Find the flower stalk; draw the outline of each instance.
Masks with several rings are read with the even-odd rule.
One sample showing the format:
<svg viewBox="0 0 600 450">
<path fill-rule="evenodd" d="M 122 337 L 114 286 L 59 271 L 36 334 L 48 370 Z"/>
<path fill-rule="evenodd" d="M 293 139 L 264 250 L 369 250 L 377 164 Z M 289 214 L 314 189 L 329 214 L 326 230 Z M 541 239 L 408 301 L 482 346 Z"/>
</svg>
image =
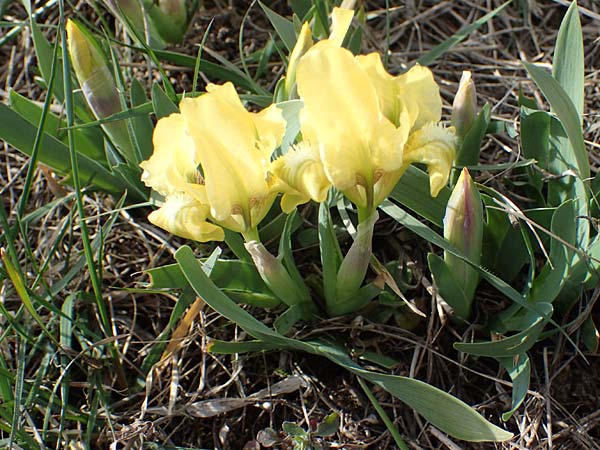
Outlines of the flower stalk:
<svg viewBox="0 0 600 450">
<path fill-rule="evenodd" d="M 378 218 L 378 211 L 373 211 L 367 219 L 358 224 L 357 231 L 354 242 L 345 256 L 338 271 L 336 283 L 336 303 L 342 303 L 346 301 L 359 290 L 365 278 L 372 256 L 372 241 L 375 224 Z"/>
</svg>

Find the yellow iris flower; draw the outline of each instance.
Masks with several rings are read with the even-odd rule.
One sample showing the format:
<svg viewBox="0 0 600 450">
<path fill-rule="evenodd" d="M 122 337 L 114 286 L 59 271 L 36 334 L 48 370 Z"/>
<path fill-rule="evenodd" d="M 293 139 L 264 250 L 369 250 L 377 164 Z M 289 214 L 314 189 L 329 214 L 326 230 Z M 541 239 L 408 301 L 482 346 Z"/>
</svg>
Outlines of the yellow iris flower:
<svg viewBox="0 0 600 450">
<path fill-rule="evenodd" d="M 278 192 L 276 180 L 267 172 L 272 152 L 281 142 L 285 129 L 285 122 L 279 109 L 274 105 L 258 113 L 250 113 L 244 107 L 232 83 L 221 85 L 208 85 L 206 94 L 200 97 L 183 99 L 180 105 L 181 112 L 162 119 L 158 122 L 153 136 L 154 152 L 151 158 L 141 164 L 144 182 L 165 197 L 164 205 L 149 216 L 150 221 L 172 233 L 199 241 L 223 240 L 223 227 L 253 237 L 256 233 L 256 227 L 268 212 Z"/>
<path fill-rule="evenodd" d="M 294 190 L 301 193 L 322 192 L 317 187 L 329 183 L 342 192 L 365 213 L 374 209 L 386 198 L 409 165 L 414 162 L 425 163 L 429 169 L 431 194 L 435 197 L 447 181 L 455 152 L 454 128 L 444 128 L 439 125 L 442 104 L 438 88 L 429 69 L 417 65 L 401 76 L 392 76 L 385 70 L 378 54 L 373 53 L 356 57 L 340 46 L 352 18 L 352 11 L 335 8 L 333 15 L 334 32 L 331 37 L 312 46 L 298 62 L 296 76 L 298 93 L 304 104 L 300 114 L 301 130 L 305 145 L 302 154 L 311 153 L 310 160 L 321 162 L 323 169 L 323 179 L 317 179 L 314 164 L 305 164 L 307 158 L 285 155 L 282 161 L 275 164 L 273 171 Z M 315 195 L 298 196 L 294 198 L 298 205 L 309 198 L 319 201 Z M 286 210 L 291 206 L 291 197 L 284 197 Z M 302 175 L 304 170 L 312 170 L 313 176 Z"/>
</svg>

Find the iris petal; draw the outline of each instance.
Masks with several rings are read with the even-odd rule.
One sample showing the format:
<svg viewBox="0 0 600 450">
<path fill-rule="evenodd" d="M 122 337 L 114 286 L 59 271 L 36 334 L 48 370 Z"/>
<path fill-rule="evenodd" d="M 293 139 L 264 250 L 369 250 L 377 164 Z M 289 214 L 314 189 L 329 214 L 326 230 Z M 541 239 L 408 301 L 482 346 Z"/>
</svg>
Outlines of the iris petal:
<svg viewBox="0 0 600 450">
<path fill-rule="evenodd" d="M 208 206 L 200 203 L 191 196 L 181 193 L 177 193 L 166 196 L 166 200 L 162 207 L 152 212 L 149 216 L 149 221 L 155 225 L 171 233 L 184 238 L 195 240 L 200 242 L 215 241 L 222 241 L 224 238 L 224 233 L 222 228 L 206 221 L 209 210 Z"/>
<path fill-rule="evenodd" d="M 283 182 L 281 188 L 283 195 L 281 202 L 282 210 L 286 213 L 290 213 L 297 205 L 305 203 L 312 199 L 317 202 L 322 202 L 326 199 L 328 190 L 331 184 L 326 177 L 317 148 L 310 145 L 305 141 L 290 150 L 284 155 L 275 160 L 271 165 L 271 172 Z"/>
<path fill-rule="evenodd" d="M 430 190 L 433 197 L 437 196 L 440 190 L 446 185 L 455 155 L 456 141 L 455 131 L 453 127 L 445 128 L 433 122 L 427 124 L 422 128 L 411 134 L 405 148 L 405 164 L 415 163 L 422 163 L 428 166 L 430 182 Z"/>
</svg>

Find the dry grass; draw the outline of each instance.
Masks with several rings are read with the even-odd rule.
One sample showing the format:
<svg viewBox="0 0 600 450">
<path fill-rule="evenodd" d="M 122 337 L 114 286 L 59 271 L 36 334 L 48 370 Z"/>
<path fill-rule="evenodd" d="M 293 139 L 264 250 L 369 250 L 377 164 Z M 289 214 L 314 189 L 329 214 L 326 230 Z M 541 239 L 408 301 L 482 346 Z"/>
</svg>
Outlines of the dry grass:
<svg viewBox="0 0 600 450">
<path fill-rule="evenodd" d="M 279 352 L 251 355 L 218 356 L 206 351 L 209 337 L 242 339 L 244 334 L 198 303 L 198 312 L 181 325 L 181 340 L 145 378 L 146 387 L 131 394 L 119 387 L 108 361 L 95 359 L 93 352 L 74 353 L 75 368 L 71 373 L 71 404 L 84 408 L 93 378 L 100 381 L 110 396 L 110 421 L 103 406 L 98 410 L 98 420 L 106 419 L 103 431 L 92 439 L 102 449 L 117 441 L 120 448 L 141 448 L 143 442 L 203 448 L 240 449 L 266 427 L 278 428 L 285 419 L 305 427 L 335 410 L 343 417 L 340 432 L 328 442 L 329 448 L 362 449 L 392 449 L 393 441 L 352 375 L 331 364 L 307 355 Z M 600 448 L 600 362 L 597 354 L 586 354 L 589 365 L 561 338 L 541 342 L 530 352 L 534 365 L 529 397 L 506 426 L 517 435 L 513 441 L 501 444 L 468 444 L 452 441 L 384 391 L 373 391 L 413 449 L 544 449 L 567 450 Z M 339 319 L 327 321 L 316 330 L 298 330 L 304 338 L 327 332 L 349 337 L 355 348 L 377 349 L 399 361 L 393 373 L 419 378 L 458 396 L 495 423 L 501 423 L 500 414 L 509 408 L 511 385 L 506 374 L 490 359 L 465 358 L 452 349 L 452 343 L 476 334 L 477 328 L 464 329 L 440 318 L 430 306 L 427 319 L 411 331 L 392 325 L 373 324 L 365 319 L 350 322 Z M 562 0 L 518 1 L 433 66 L 446 106 L 450 105 L 462 70 L 472 70 L 481 102 L 490 102 L 494 119 L 516 123 L 518 88 L 537 96 L 519 60 L 549 63 L 559 23 L 565 10 Z M 170 296 L 126 291 L 145 280 L 142 270 L 172 262 L 173 251 L 182 243 L 146 222 L 147 209 L 121 211 L 109 235 L 104 236 L 103 284 L 128 382 L 133 386 L 144 381 L 139 366 L 166 324 L 176 299 Z M 390 8 L 389 62 L 392 73 L 500 3 L 496 1 L 411 1 Z M 77 222 L 67 227 L 62 246 L 51 250 L 57 234 L 76 212 L 71 200 L 55 207 L 29 227 L 27 241 L 38 259 L 50 258 L 51 264 L 43 279 L 49 286 L 61 279 L 81 247 Z M 586 56 L 586 115 L 584 125 L 593 168 L 600 164 L 599 86 L 600 4 L 594 0 L 580 1 Z M 239 59 L 237 35 L 247 2 L 209 1 L 197 16 L 183 50 L 193 54 L 209 20 L 216 18 L 206 45 L 236 63 Z M 45 92 L 35 84 L 35 57 L 29 32 L 27 28 L 0 49 L 0 95 L 5 98 L 10 88 L 41 102 Z M 382 224 L 377 237 L 390 241 L 423 276 L 417 277 L 409 295 L 425 306 L 434 304 L 427 290 L 426 249 L 403 231 Z M 14 213 L 22 188 L 28 159 L 0 142 L 0 192 L 5 210 Z M 387 50 L 385 2 L 364 1 L 370 16 L 364 33 L 368 50 Z M 35 211 L 65 193 L 49 172 L 41 168 L 37 173 L 27 211 Z M 506 137 L 489 139 L 481 153 L 485 163 L 514 161 L 519 153 L 518 143 Z M 92 192 L 85 197 L 90 229 L 96 237 L 115 205 L 108 198 Z M 244 43 L 249 50 L 262 46 L 268 38 L 269 27 L 260 9 L 254 6 L 245 25 Z M 263 394 L 240 403 L 224 414 L 201 418 L 224 406 L 202 401 L 220 399 L 243 399 L 263 389 L 270 389 L 294 375 L 290 392 L 271 397 Z M 476 322 L 483 323 L 491 310 L 505 304 L 492 290 L 481 288 Z M 65 298 L 71 293 L 91 292 L 88 275 L 84 271 L 56 295 Z M 95 321 L 96 310 L 84 294 L 76 304 L 76 315 L 85 321 Z M 5 282 L 0 288 L 0 299 L 9 311 L 16 311 L 20 302 Z M 191 73 L 174 68 L 169 72 L 181 90 L 190 84 Z M 0 349 L 16 371 L 15 344 L 5 338 Z M 26 15 L 19 5 L 11 2 L 5 20 L 24 20 Z M 511 172 L 487 181 L 502 191 Z M 56 11 L 50 9 L 39 20 L 56 24 Z M 270 5 L 284 14 L 290 12 L 281 0 Z M 34 379 L 37 366 L 30 363 L 24 377 Z M 275 64 L 269 69 L 273 79 L 282 69 Z M 93 20 L 93 11 L 82 3 L 83 12 Z M 142 66 L 137 75 L 150 81 Z M 14 243 L 24 255 L 24 241 Z M 517 5 L 528 5 L 526 12 Z"/>
</svg>

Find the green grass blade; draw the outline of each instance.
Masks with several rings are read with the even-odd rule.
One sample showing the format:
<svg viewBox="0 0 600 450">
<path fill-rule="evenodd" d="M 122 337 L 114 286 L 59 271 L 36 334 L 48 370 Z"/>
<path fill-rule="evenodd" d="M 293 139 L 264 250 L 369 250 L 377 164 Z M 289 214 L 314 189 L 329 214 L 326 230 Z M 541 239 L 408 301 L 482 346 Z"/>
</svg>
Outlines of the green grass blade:
<svg viewBox="0 0 600 450">
<path fill-rule="evenodd" d="M 271 97 L 270 92 L 260 86 L 251 78 L 233 64 L 226 60 L 219 59 L 222 65 L 201 58 L 201 63 L 202 72 L 210 78 L 217 80 L 231 81 L 234 85 L 259 95 L 265 95 Z M 154 50 L 154 54 L 159 58 L 170 62 L 194 69 L 197 63 L 197 58 L 171 51 L 158 50 Z"/>
<path fill-rule="evenodd" d="M 425 218 L 440 228 L 443 227 L 443 219 L 447 203 L 451 193 L 450 189 L 446 187 L 442 189 L 436 198 L 431 197 L 429 185 L 429 178 L 426 172 L 411 165 L 400 179 L 390 196 L 394 200 Z"/>
<path fill-rule="evenodd" d="M 296 34 L 294 28 L 293 22 L 283 17 L 268 7 L 259 0 L 258 3 L 273 26 L 278 35 L 290 53 L 292 51 L 296 42 Z"/>
<path fill-rule="evenodd" d="M 192 97 L 196 97 L 198 78 L 200 71 L 200 67 L 202 63 L 202 58 L 201 58 L 204 47 L 213 23 L 214 19 L 213 18 L 208 25 L 205 31 L 201 42 L 199 46 L 196 58 L 194 69 L 194 73 L 192 87 Z"/>
<path fill-rule="evenodd" d="M 15 267 L 7 254 L 1 254 L 3 265 L 13 285 L 23 304 L 34 320 L 42 330 L 45 335 L 56 345 L 58 345 L 58 341 L 54 337 L 47 328 L 44 322 L 37 312 L 25 285 L 24 281 L 19 272 L 15 268 Z"/>
<path fill-rule="evenodd" d="M 358 381 L 365 394 L 369 400 L 384 423 L 386 427 L 392 436 L 396 444 L 400 450 L 408 450 L 407 446 L 400 434 L 387 414 L 379 402 L 366 383 L 361 377 L 357 377 L 357 381 Z"/>
<path fill-rule="evenodd" d="M 12 426 L 10 434 L 8 448 L 12 450 L 15 437 L 18 431 L 20 431 L 21 414 L 21 403 L 23 395 L 25 371 L 26 365 L 26 341 L 22 338 L 19 343 L 17 370 L 16 377 L 13 409 Z"/>
<path fill-rule="evenodd" d="M 499 13 L 510 4 L 512 0 L 509 0 L 480 18 L 473 23 L 465 27 L 443 42 L 431 50 L 426 53 L 417 60 L 418 64 L 425 66 L 432 64 L 435 60 L 454 47 L 476 30 Z"/>
<path fill-rule="evenodd" d="M 20 115 L 4 104 L 0 102 L 0 137 L 22 153 L 31 155 L 37 132 L 37 128 Z M 80 183 L 88 184 L 92 183 L 100 189 L 113 195 L 119 195 L 126 190 L 126 183 L 114 175 L 102 165 L 86 156 L 79 154 L 78 159 L 79 177 Z M 43 141 L 39 153 L 39 161 L 51 167 L 63 175 L 71 173 L 70 165 L 69 148 L 60 141 L 44 132 Z"/>
<path fill-rule="evenodd" d="M 99 312 L 102 331 L 106 337 L 113 337 L 110 317 L 102 293 L 100 278 L 97 267 L 87 225 L 79 174 L 78 156 L 74 147 L 73 130 L 69 127 L 67 131 L 69 146 L 69 152 L 73 183 L 75 191 L 77 209 L 82 242 L 95 300 Z M 71 77 L 64 77 L 65 106 L 67 126 L 71 127 L 74 123 Z M 110 351 L 120 387 L 126 386 L 126 382 L 117 348 L 114 341 L 109 344 Z M 64 0 L 59 0 L 60 23 L 59 32 L 63 54 L 68 55 L 68 46 L 65 25 L 66 21 L 64 7 Z M 63 62 L 63 74 L 71 73 L 69 58 L 64 57 Z"/>
</svg>

